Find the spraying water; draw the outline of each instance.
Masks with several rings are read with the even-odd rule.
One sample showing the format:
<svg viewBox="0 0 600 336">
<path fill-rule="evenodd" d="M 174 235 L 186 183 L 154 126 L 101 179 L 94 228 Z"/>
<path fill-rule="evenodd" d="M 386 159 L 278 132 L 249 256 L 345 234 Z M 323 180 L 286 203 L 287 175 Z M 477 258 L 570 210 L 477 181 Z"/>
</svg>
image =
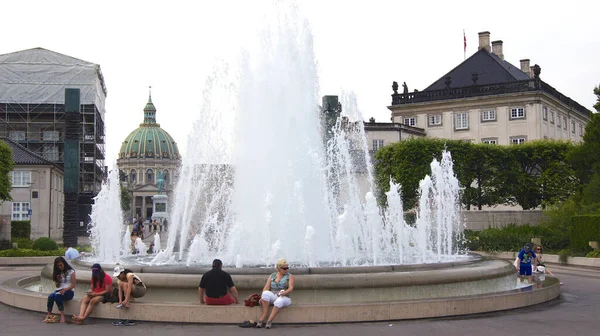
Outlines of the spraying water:
<svg viewBox="0 0 600 336">
<path fill-rule="evenodd" d="M 421 181 L 421 205 L 416 211 L 416 225 L 405 223 L 400 186 L 391 181 L 385 208 L 380 208 L 375 197 L 371 158 L 356 97 L 351 93 L 342 93 L 339 114 L 332 125 L 323 126 L 321 112 L 317 105 L 319 84 L 310 25 L 300 17 L 296 7 L 278 3 L 273 14 L 267 17 L 257 47 L 242 53 L 238 69 L 231 63 L 218 65 L 208 79 L 202 96 L 203 105 L 190 137 L 172 202 L 166 248 L 155 256 L 151 264 L 184 263 L 188 265 L 209 265 L 214 257 L 237 267 L 273 264 L 280 256 L 297 265 L 364 265 L 452 261 L 459 252 L 455 242 L 460 234 L 458 182 L 453 172 L 450 153 L 444 152 L 441 162 L 432 162 L 432 174 Z"/>
<path fill-rule="evenodd" d="M 100 192 L 94 199 L 92 210 L 90 228 L 90 240 L 94 254 L 99 261 L 115 263 L 121 259 L 123 253 L 127 254 L 127 250 L 125 240 L 122 235 L 125 229 L 123 222 L 123 216 L 121 210 L 119 176 L 118 169 L 115 168 L 109 173 L 108 180 L 103 184 Z"/>
</svg>

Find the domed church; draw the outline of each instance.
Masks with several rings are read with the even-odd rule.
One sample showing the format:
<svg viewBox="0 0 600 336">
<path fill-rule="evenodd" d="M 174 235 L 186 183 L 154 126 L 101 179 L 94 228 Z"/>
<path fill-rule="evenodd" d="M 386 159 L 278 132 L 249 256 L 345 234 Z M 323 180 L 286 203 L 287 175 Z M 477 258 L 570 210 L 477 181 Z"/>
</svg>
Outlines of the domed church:
<svg viewBox="0 0 600 336">
<path fill-rule="evenodd" d="M 162 129 L 156 121 L 156 109 L 152 101 L 150 92 L 148 101 L 144 109 L 144 118 L 142 123 L 125 138 L 119 152 L 117 162 L 120 172 L 120 176 L 124 180 L 123 184 L 132 195 L 131 216 L 141 217 L 148 220 L 152 215 L 152 196 L 159 193 L 159 183 L 158 178 L 162 173 L 161 193 L 166 195 L 172 200 L 172 192 L 174 188 L 175 177 L 181 164 L 181 157 L 176 143 L 169 133 Z"/>
</svg>

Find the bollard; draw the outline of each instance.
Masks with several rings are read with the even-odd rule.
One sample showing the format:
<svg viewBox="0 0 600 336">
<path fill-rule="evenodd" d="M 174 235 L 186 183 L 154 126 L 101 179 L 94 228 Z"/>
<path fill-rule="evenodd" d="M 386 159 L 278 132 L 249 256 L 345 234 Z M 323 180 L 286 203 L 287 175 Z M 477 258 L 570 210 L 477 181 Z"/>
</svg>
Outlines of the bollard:
<svg viewBox="0 0 600 336">
<path fill-rule="evenodd" d="M 593 251 L 598 251 L 599 249 L 599 242 L 597 241 L 591 241 L 588 243 L 591 248 L 595 250 Z"/>
<path fill-rule="evenodd" d="M 12 243 L 12 248 L 14 249 L 18 249 L 18 243 Z"/>
</svg>

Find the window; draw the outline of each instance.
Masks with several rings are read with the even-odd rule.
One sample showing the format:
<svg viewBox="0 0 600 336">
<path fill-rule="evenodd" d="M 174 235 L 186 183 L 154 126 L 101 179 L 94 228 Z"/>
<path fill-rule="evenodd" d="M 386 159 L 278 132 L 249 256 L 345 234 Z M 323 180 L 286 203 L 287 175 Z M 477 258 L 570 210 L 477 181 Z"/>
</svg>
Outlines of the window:
<svg viewBox="0 0 600 336">
<path fill-rule="evenodd" d="M 567 118 L 565 117 L 563 117 L 563 129 L 566 130 L 567 130 Z"/>
<path fill-rule="evenodd" d="M 57 131 L 43 131 L 43 140 L 46 141 L 58 141 L 59 139 L 59 132 Z"/>
<path fill-rule="evenodd" d="M 416 126 L 416 119 L 415 117 L 411 117 L 409 118 L 404 118 L 404 125 L 412 126 Z"/>
<path fill-rule="evenodd" d="M 543 120 L 547 120 L 548 118 L 548 110 L 546 106 L 543 106 L 542 109 L 542 114 Z M 514 116 L 513 118 L 515 118 Z"/>
<path fill-rule="evenodd" d="M 130 182 L 133 183 L 137 182 L 137 175 L 136 170 L 131 170 L 130 175 Z"/>
<path fill-rule="evenodd" d="M 512 119 L 520 119 L 525 118 L 525 112 L 524 108 L 520 107 L 518 108 L 511 108 L 511 112 L 510 117 Z"/>
<path fill-rule="evenodd" d="M 49 145 L 48 146 L 44 146 L 43 155 L 44 158 L 50 161 L 58 161 L 59 159 L 59 151 L 57 146 Z"/>
<path fill-rule="evenodd" d="M 482 117 L 482 121 L 495 121 L 496 119 L 496 111 L 494 110 L 485 110 L 481 112 Z"/>
<path fill-rule="evenodd" d="M 14 141 L 24 141 L 25 139 L 25 131 L 10 131 L 9 134 L 9 138 Z"/>
<path fill-rule="evenodd" d="M 526 141 L 526 137 L 524 136 L 515 136 L 510 138 L 510 142 L 513 144 L 521 144 L 525 142 Z"/>
<path fill-rule="evenodd" d="M 550 123 L 554 124 L 554 111 L 550 111 Z"/>
<path fill-rule="evenodd" d="M 437 126 L 442 125 L 442 116 L 440 115 L 429 115 L 428 118 L 428 125 L 431 126 Z"/>
<path fill-rule="evenodd" d="M 12 187 L 29 187 L 31 183 L 31 172 L 29 171 L 13 171 L 12 174 Z"/>
<path fill-rule="evenodd" d="M 468 113 L 464 112 L 463 113 L 459 113 L 455 114 L 455 129 L 458 130 L 468 129 Z"/>
<path fill-rule="evenodd" d="M 579 135 L 582 136 L 583 136 L 583 128 L 582 124 L 579 124 Z"/>
<path fill-rule="evenodd" d="M 561 116 L 557 113 L 556 123 L 558 128 L 561 128 Z"/>
<path fill-rule="evenodd" d="M 146 178 L 147 182 L 154 182 L 154 178 L 153 171 L 152 169 L 148 169 L 146 172 Z"/>
<path fill-rule="evenodd" d="M 575 123 L 576 122 L 572 121 L 571 130 L 572 128 L 571 132 L 572 130 L 572 134 L 575 134 L 576 130 L 575 132 Z"/>
<path fill-rule="evenodd" d="M 29 214 L 30 204 L 29 202 L 13 202 L 12 205 L 12 211 L 11 220 L 16 220 L 14 221 L 23 220 L 29 220 L 30 218 Z"/>
<path fill-rule="evenodd" d="M 377 151 L 380 148 L 384 146 L 384 140 L 380 139 L 375 139 L 373 140 L 372 141 L 372 149 L 373 151 Z"/>
<path fill-rule="evenodd" d="M 483 140 L 482 138 L 482 143 L 487 144 L 493 145 L 497 145 L 498 143 L 498 142 L 497 138 L 484 138 Z"/>
</svg>

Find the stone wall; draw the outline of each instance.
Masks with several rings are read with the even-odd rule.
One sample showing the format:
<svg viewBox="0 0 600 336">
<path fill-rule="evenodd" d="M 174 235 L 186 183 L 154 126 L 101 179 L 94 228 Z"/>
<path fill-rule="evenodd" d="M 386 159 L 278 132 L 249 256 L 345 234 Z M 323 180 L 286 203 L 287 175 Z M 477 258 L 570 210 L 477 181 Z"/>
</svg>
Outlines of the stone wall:
<svg viewBox="0 0 600 336">
<path fill-rule="evenodd" d="M 527 224 L 534 226 L 538 225 L 541 221 L 543 217 L 543 212 L 540 210 L 496 210 L 462 210 L 463 219 L 466 229 L 475 230 L 483 230 L 489 228 L 500 228 L 512 224 L 522 225 Z"/>
</svg>

